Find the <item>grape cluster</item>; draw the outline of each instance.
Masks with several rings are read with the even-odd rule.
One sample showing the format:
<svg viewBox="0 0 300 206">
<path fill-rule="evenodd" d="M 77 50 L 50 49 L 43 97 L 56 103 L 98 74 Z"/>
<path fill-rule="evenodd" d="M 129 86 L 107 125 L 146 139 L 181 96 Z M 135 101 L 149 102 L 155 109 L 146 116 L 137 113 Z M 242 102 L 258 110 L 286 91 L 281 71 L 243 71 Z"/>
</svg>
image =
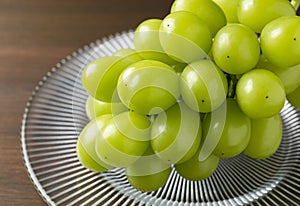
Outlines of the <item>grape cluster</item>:
<svg viewBox="0 0 300 206">
<path fill-rule="evenodd" d="M 232 158 L 242 153 L 254 159 L 262 159 L 270 157 L 279 147 L 282 136 L 282 126 L 280 112 L 287 98 L 294 107 L 300 108 L 300 18 L 295 14 L 299 1 L 273 0 L 175 0 L 168 15 L 162 19 L 148 19 L 139 24 L 134 33 L 134 48 L 119 49 L 113 55 L 95 59 L 84 68 L 82 75 L 82 84 L 90 96 L 86 103 L 86 113 L 90 120 L 80 134 L 77 145 L 78 158 L 85 167 L 96 172 L 103 172 L 116 167 L 125 168 L 128 180 L 132 186 L 142 191 L 154 191 L 164 185 L 170 174 L 172 166 L 184 179 L 196 181 L 209 177 L 217 169 L 220 158 Z"/>
</svg>

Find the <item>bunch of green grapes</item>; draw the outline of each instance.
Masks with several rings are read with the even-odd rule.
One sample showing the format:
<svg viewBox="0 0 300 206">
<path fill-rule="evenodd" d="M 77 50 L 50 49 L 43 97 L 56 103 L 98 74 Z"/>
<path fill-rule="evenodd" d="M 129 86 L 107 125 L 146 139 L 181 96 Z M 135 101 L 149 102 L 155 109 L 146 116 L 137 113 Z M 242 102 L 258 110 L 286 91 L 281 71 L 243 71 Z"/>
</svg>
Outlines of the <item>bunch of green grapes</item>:
<svg viewBox="0 0 300 206">
<path fill-rule="evenodd" d="M 254 159 L 268 158 L 276 152 L 282 139 L 282 125 L 279 113 L 284 105 L 286 98 L 296 107 L 300 109 L 300 17 L 296 16 L 295 8 L 300 4 L 283 0 L 175 0 L 168 15 L 162 19 L 147 19 L 138 25 L 134 34 L 134 48 L 121 49 L 110 56 L 99 58 L 87 64 L 82 73 L 82 83 L 89 95 L 86 104 L 86 113 L 90 121 L 81 132 L 77 145 L 78 158 L 85 167 L 95 172 L 102 172 L 118 167 L 125 168 L 129 183 L 139 190 L 148 192 L 156 190 L 163 186 L 168 179 L 172 166 L 184 178 L 194 181 L 201 180 L 210 176 L 216 171 L 221 158 L 232 158 L 242 153 Z"/>
</svg>

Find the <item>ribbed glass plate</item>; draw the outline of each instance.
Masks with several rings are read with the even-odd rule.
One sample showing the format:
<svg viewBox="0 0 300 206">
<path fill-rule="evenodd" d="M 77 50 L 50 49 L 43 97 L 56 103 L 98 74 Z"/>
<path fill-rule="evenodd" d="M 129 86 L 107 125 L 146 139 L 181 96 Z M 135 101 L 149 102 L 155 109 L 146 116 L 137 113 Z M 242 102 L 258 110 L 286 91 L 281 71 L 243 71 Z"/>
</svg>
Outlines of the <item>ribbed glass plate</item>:
<svg viewBox="0 0 300 206">
<path fill-rule="evenodd" d="M 82 89 L 80 78 L 82 69 L 89 62 L 95 58 L 111 54 L 118 49 L 132 47 L 133 32 L 129 31 L 111 36 L 95 42 L 75 52 L 61 61 L 46 74 L 36 87 L 26 106 L 21 128 L 21 143 L 25 164 L 33 183 L 37 190 L 49 205 L 118 205 L 122 206 L 133 205 L 165 205 L 169 206 L 182 205 L 186 206 L 225 205 L 288 205 L 300 205 L 300 112 L 286 102 L 281 114 L 283 123 L 283 138 L 280 148 L 272 157 L 262 161 L 253 160 L 243 155 L 230 159 L 222 160 L 216 172 L 210 177 L 202 181 L 193 182 L 184 180 L 173 170 L 166 185 L 157 191 L 149 193 L 143 193 L 133 189 L 127 181 L 123 169 L 116 169 L 99 174 L 88 171 L 78 161 L 76 155 L 76 141 L 81 130 L 88 121 L 85 112 L 85 102 L 88 94 Z"/>
</svg>

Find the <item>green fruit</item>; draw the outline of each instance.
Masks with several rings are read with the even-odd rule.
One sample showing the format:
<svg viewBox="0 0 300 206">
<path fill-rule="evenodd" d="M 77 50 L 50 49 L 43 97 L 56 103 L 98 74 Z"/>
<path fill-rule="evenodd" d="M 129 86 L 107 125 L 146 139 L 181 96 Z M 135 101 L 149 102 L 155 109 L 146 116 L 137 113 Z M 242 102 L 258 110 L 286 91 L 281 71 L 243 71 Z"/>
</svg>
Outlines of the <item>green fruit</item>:
<svg viewBox="0 0 300 206">
<path fill-rule="evenodd" d="M 157 190 L 164 185 L 167 181 L 171 172 L 171 168 L 169 168 L 165 170 L 151 175 L 143 176 L 127 176 L 127 178 L 130 184 L 135 188 L 143 192 L 151 192 Z"/>
<path fill-rule="evenodd" d="M 118 78 L 122 71 L 135 61 L 126 58 L 122 58 L 114 56 L 107 56 L 105 57 L 99 58 L 89 63 L 84 69 L 82 75 L 82 85 L 90 95 L 97 99 L 101 101 L 108 102 L 115 102 L 119 101 L 116 90 Z"/>
<path fill-rule="evenodd" d="M 269 70 L 274 73 L 276 74 L 278 72 L 282 70 L 283 70 L 285 69 L 274 65 L 268 60 L 264 54 L 262 54 L 261 53 L 260 58 L 255 68 L 265 69 Z"/>
<path fill-rule="evenodd" d="M 248 72 L 241 77 L 238 82 L 236 88 L 236 93 L 237 101 L 242 111 L 248 116 L 253 119 L 269 117 L 279 113 L 284 105 L 285 99 L 285 92 L 284 87 L 281 81 L 275 74 L 270 71 L 262 69 L 255 69 Z"/>
<path fill-rule="evenodd" d="M 189 159 L 194 155 L 197 150 L 199 146 L 202 134 L 200 118 L 200 114 L 188 108 L 185 104 L 181 102 L 173 106 L 166 111 L 159 114 L 152 124 L 151 133 L 151 145 L 155 153 L 164 161 L 170 164 L 173 164 L 183 162 Z"/>
<path fill-rule="evenodd" d="M 86 112 L 87 116 L 90 120 L 95 118 L 96 117 L 106 114 L 118 114 L 122 112 L 127 111 L 128 109 L 126 106 L 121 103 L 112 103 L 100 101 L 96 99 L 91 96 L 89 96 L 86 102 L 85 109 L 86 107 Z"/>
<path fill-rule="evenodd" d="M 299 85 L 300 87 L 300 64 L 293 66 L 285 68 L 286 67 L 281 67 L 275 66 L 262 54 L 260 58 L 260 60 L 256 67 L 256 69 L 265 69 L 269 70 L 278 76 L 282 83 L 284 87 L 286 94 L 288 94 L 295 90 Z"/>
<path fill-rule="evenodd" d="M 181 93 L 183 101 L 192 109 L 196 111 L 205 113 L 213 111 L 217 108 L 225 101 L 228 89 L 227 80 L 225 76 L 221 71 L 212 61 L 208 60 L 201 60 L 192 63 L 187 66 L 183 71 L 181 75 L 180 88 Z"/>
<path fill-rule="evenodd" d="M 286 94 L 289 94 L 293 92 L 296 88 L 300 86 L 300 64 L 296 65 L 291 67 L 276 71 L 275 72 L 276 75 L 278 76 L 282 83 L 284 87 Z"/>
<path fill-rule="evenodd" d="M 282 124 L 281 119 L 279 114 L 277 114 L 271 117 L 258 119 L 252 119 L 251 122 L 251 137 L 247 147 L 245 148 L 244 153 L 248 156 L 255 159 L 264 159 L 269 157 L 275 153 L 279 147 L 281 142 L 282 136 Z"/>
<path fill-rule="evenodd" d="M 300 85 L 299 87 L 294 90 L 294 91 L 287 95 L 287 98 L 290 103 L 295 107 L 299 109 L 300 109 Z"/>
<path fill-rule="evenodd" d="M 238 4 L 240 0 L 212 0 L 217 4 L 218 4 L 223 11 L 226 17 L 228 23 L 238 23 L 237 10 Z"/>
<path fill-rule="evenodd" d="M 285 0 L 241 0 L 237 8 L 237 14 L 239 22 L 249 27 L 254 31 L 257 33 L 261 33 L 262 29 L 270 22 L 275 19 L 282 16 L 295 16 L 295 10 L 293 6 L 291 5 L 289 1 Z"/>
<path fill-rule="evenodd" d="M 211 149 L 205 146 L 208 144 L 215 146 L 212 153 L 218 157 L 226 158 L 230 158 L 235 156 L 241 153 L 246 147 L 249 141 L 251 132 L 251 124 L 250 119 L 239 109 L 238 105 L 234 99 L 227 99 L 226 104 L 225 103 L 219 108 L 211 113 L 208 113 L 203 121 L 203 137 L 205 138 L 203 144 L 204 150 Z M 209 156 L 209 151 L 205 151 Z"/>
<path fill-rule="evenodd" d="M 137 114 L 133 112 L 125 112 L 108 119 L 104 126 L 100 129 L 101 133 L 100 137 L 96 139 L 95 145 L 95 149 L 98 156 L 102 161 L 108 164 L 112 165 L 116 167 L 127 167 L 140 158 L 148 147 L 150 138 L 149 133 L 149 128 L 151 123 L 148 117 Z"/>
<path fill-rule="evenodd" d="M 149 192 L 157 190 L 164 185 L 167 181 L 171 171 L 171 165 L 166 163 L 160 159 L 157 155 L 155 155 L 150 146 L 145 154 L 130 166 L 126 168 L 126 175 L 129 182 L 133 187 L 141 191 L 145 192 Z"/>
<path fill-rule="evenodd" d="M 106 163 L 99 159 L 96 153 L 95 149 L 95 145 L 96 139 L 100 138 L 101 136 L 100 129 L 105 125 L 107 120 L 111 118 L 111 115 L 103 115 L 101 116 L 96 118 L 89 122 L 80 133 L 77 143 L 77 154 L 80 162 L 87 168 L 91 170 L 96 172 L 100 172 L 108 170 L 114 168 L 108 163 Z"/>
<path fill-rule="evenodd" d="M 221 29 L 216 35 L 212 46 L 212 50 L 213 58 L 216 64 L 225 72 L 232 74 L 241 74 L 246 72 L 254 68 L 258 62 L 260 57 L 260 47 L 259 42 L 255 33 L 251 29 L 244 25 L 240 24 L 228 24 Z"/>
<path fill-rule="evenodd" d="M 205 22 L 201 20 L 198 16 L 190 12 L 182 11 L 178 11 L 168 15 L 164 18 L 160 27 L 159 34 L 159 38 L 163 49 L 166 53 L 177 61 L 184 63 L 189 63 L 206 57 L 211 47 L 212 41 L 212 36 L 211 32 Z"/>
<path fill-rule="evenodd" d="M 300 64 L 300 16 L 286 16 L 285 17 L 281 17 L 274 20 L 267 24 L 264 28 L 262 32 L 260 37 L 261 47 L 263 53 L 272 64 L 281 67 L 287 68 L 295 65 Z"/>
<path fill-rule="evenodd" d="M 216 156 L 212 154 L 202 161 L 199 160 L 199 157 L 200 149 L 192 158 L 187 161 L 180 164 L 176 164 L 175 167 L 176 171 L 184 178 L 188 180 L 195 181 L 199 181 L 204 179 L 210 176 L 214 173 L 218 166 L 219 162 L 219 157 Z"/>
<path fill-rule="evenodd" d="M 139 25 L 136 29 L 134 35 L 134 45 L 136 49 L 139 53 L 140 55 L 143 59 L 160 61 L 167 64 L 172 65 L 177 63 L 177 62 L 166 54 L 165 55 L 164 51 L 161 46 L 159 38 L 159 29 L 162 22 L 162 20 L 160 19 L 148 19 L 139 24 Z"/>
<path fill-rule="evenodd" d="M 199 18 L 205 22 L 209 28 L 213 36 L 217 33 L 219 29 L 226 25 L 226 17 L 222 9 L 214 2 L 210 0 L 175 0 L 171 8 L 171 13 L 181 11 L 187 11 L 196 14 Z"/>
<path fill-rule="evenodd" d="M 102 172 L 106 171 L 110 169 L 110 167 L 108 168 L 100 164 L 93 159 L 86 150 L 80 141 L 79 142 L 78 140 L 76 149 L 77 153 L 77 156 L 81 164 L 88 169 L 94 172 Z"/>
<path fill-rule="evenodd" d="M 133 64 L 126 69 L 120 76 L 117 90 L 120 98 L 123 103 L 129 108 L 134 111 L 141 114 L 155 114 L 167 109 L 176 103 L 176 101 L 179 96 L 179 79 L 174 69 L 164 63 L 152 60 L 144 60 Z"/>
</svg>

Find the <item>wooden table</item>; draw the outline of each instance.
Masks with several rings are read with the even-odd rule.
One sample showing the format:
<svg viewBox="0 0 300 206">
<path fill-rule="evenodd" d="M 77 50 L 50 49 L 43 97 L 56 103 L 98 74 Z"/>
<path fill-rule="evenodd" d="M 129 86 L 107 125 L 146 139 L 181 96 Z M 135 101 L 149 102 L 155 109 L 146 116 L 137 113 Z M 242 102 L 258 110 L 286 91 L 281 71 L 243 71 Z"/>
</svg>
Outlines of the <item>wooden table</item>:
<svg viewBox="0 0 300 206">
<path fill-rule="evenodd" d="M 153 0 L 149 1 L 131 0 L 74 0 L 70 1 L 66 0 L 53 1 L 49 0 L 28 0 L 24 1 L 12 0 L 0 0 L 0 205 L 27 205 L 46 205 L 35 189 L 28 176 L 23 163 L 20 144 L 20 127 L 25 105 L 35 86 L 47 71 L 64 57 L 86 44 L 113 33 L 134 28 L 144 19 L 155 17 L 161 18 L 168 13 L 172 0 Z"/>
<path fill-rule="evenodd" d="M 172 0 L 153 0 L 149 1 L 133 0 L 63 0 L 56 1 L 46 0 L 28 0 L 24 1 L 10 0 L 0 0 L 0 173 L 0 205 L 27 205 L 46 205 L 35 189 L 28 176 L 23 163 L 20 144 L 20 127 L 25 105 L 35 86 L 47 71 L 64 57 L 86 44 L 113 33 L 134 28 L 143 20 L 147 18 L 161 18 L 168 13 Z"/>
</svg>

